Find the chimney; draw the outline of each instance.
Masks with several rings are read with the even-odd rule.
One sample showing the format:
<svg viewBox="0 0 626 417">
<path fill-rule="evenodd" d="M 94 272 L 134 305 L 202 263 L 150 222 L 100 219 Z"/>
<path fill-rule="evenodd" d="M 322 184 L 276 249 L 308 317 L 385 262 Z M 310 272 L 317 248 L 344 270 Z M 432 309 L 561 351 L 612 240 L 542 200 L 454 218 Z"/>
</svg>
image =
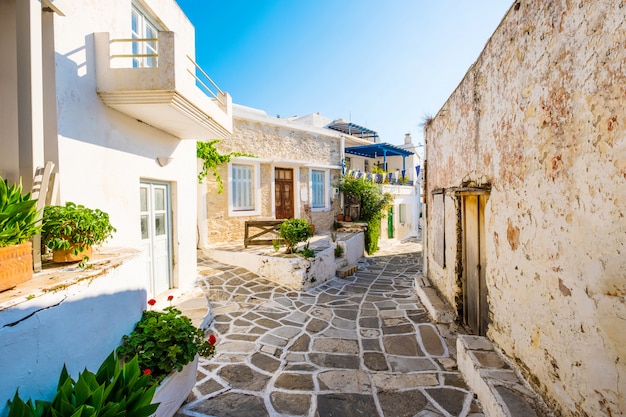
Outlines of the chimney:
<svg viewBox="0 0 626 417">
<path fill-rule="evenodd" d="M 404 142 L 406 145 L 411 144 L 412 144 L 412 138 L 410 133 L 406 133 L 405 135 Z"/>
</svg>

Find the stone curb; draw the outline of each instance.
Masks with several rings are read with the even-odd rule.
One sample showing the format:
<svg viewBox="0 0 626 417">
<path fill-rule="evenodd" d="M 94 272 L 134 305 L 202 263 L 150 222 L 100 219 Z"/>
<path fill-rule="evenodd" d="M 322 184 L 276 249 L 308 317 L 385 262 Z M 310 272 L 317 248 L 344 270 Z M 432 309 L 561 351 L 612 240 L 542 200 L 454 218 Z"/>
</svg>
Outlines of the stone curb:
<svg viewBox="0 0 626 417">
<path fill-rule="evenodd" d="M 456 314 L 449 305 L 442 300 L 437 291 L 423 275 L 421 273 L 415 277 L 415 290 L 420 300 L 433 320 L 438 323 L 453 323 L 456 318 Z"/>
<path fill-rule="evenodd" d="M 553 417 L 542 400 L 519 375 L 512 363 L 494 347 L 492 343 L 486 337 L 465 335 L 458 335 L 457 340 L 457 360 L 458 368 L 462 375 L 481 403 L 485 414 L 490 417 Z"/>
</svg>

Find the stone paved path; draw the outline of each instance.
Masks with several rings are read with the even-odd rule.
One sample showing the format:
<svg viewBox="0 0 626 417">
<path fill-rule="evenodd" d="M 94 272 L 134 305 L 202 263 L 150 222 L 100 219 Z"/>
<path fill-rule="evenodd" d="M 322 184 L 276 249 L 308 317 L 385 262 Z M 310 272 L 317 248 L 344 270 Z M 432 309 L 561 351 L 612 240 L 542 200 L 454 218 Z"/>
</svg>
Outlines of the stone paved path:
<svg viewBox="0 0 626 417">
<path fill-rule="evenodd" d="M 215 315 L 210 329 L 218 338 L 217 354 L 211 359 L 201 359 L 197 383 L 187 403 L 179 411 L 178 416 L 250 417 L 275 416 L 303 416 L 320 417 L 333 416 L 440 417 L 444 416 L 483 417 L 480 406 L 456 370 L 454 332 L 449 326 L 433 325 L 417 298 L 413 287 L 415 275 L 421 272 L 421 255 L 413 251 L 416 245 L 406 244 L 402 251 L 384 251 L 359 263 L 357 274 L 346 279 L 335 279 L 307 292 L 294 292 L 265 280 L 244 269 L 221 264 L 207 258 L 198 259 L 204 287 Z"/>
</svg>

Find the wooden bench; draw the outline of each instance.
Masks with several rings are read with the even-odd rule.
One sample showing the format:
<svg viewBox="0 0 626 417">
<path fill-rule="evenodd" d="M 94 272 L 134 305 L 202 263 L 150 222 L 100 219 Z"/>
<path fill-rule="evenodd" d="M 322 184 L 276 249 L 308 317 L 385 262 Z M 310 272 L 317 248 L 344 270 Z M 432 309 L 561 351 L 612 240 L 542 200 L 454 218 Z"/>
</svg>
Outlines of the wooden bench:
<svg viewBox="0 0 626 417">
<path fill-rule="evenodd" d="M 278 240 L 282 245 L 283 239 L 274 236 L 272 239 L 259 239 L 261 236 L 272 233 L 278 235 L 279 228 L 283 221 L 284 220 L 256 220 L 254 221 L 245 221 L 244 247 L 246 248 L 250 245 L 272 245 L 274 241 Z M 256 231 L 254 234 L 250 235 L 251 229 L 258 229 L 261 231 Z"/>
</svg>

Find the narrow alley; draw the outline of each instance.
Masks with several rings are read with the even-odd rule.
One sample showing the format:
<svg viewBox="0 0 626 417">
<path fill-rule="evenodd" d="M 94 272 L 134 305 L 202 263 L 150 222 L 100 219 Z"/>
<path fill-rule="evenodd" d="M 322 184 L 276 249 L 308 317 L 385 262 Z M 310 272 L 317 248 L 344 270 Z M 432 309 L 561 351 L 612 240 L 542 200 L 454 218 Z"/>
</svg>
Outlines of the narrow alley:
<svg viewBox="0 0 626 417">
<path fill-rule="evenodd" d="M 382 250 L 376 256 L 363 258 L 355 275 L 342 279 L 336 278 L 307 292 L 296 292 L 269 282 L 246 270 L 218 263 L 200 254 L 198 267 L 202 277 L 201 284 L 211 302 L 214 317 L 210 329 L 218 338 L 216 355 L 210 359 L 201 359 L 197 382 L 187 403 L 180 409 L 178 416 L 260 417 L 265 416 L 383 416 L 476 417 L 483 416 L 481 408 L 457 370 L 455 356 L 455 331 L 451 325 L 434 325 L 415 294 L 414 277 L 421 272 L 421 244 L 409 241 L 393 248 L 393 252 Z"/>
</svg>

